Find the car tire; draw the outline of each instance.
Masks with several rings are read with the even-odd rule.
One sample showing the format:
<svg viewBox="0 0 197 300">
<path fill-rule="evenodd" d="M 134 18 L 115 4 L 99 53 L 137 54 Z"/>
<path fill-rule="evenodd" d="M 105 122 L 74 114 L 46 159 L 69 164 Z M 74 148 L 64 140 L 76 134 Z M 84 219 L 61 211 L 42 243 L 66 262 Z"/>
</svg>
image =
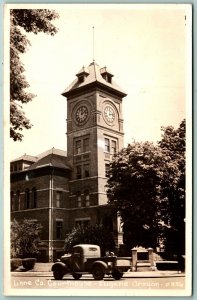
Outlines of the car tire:
<svg viewBox="0 0 197 300">
<path fill-rule="evenodd" d="M 112 277 L 116 280 L 120 280 L 122 278 L 123 274 L 123 273 L 118 270 L 114 270 L 112 273 Z"/>
<path fill-rule="evenodd" d="M 102 280 L 103 279 L 105 274 L 104 275 L 103 267 L 98 265 L 99 266 L 95 266 L 92 272 L 93 276 L 95 280 Z"/>
<path fill-rule="evenodd" d="M 62 280 L 64 275 L 63 271 L 59 269 L 55 269 L 53 272 L 54 279 L 57 280 Z"/>
<path fill-rule="evenodd" d="M 72 275 L 75 280 L 79 280 L 82 276 L 82 274 L 74 273 Z"/>
</svg>

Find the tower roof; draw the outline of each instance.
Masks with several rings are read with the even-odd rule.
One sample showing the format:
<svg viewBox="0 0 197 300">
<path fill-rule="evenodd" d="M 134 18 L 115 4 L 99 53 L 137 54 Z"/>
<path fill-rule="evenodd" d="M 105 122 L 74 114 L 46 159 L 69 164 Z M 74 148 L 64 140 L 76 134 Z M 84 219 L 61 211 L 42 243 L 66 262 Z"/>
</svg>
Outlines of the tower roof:
<svg viewBox="0 0 197 300">
<path fill-rule="evenodd" d="M 90 85 L 96 84 L 101 87 L 104 87 L 109 89 L 119 94 L 123 97 L 127 94 L 117 85 L 113 79 L 112 80 L 113 74 L 105 67 L 101 68 L 97 63 L 93 61 L 87 68 L 83 66 L 81 70 L 76 74 L 77 78 L 66 88 L 62 94 L 62 95 L 68 97 L 66 96 L 70 95 L 75 92 L 80 91 L 85 87 L 92 86 Z"/>
</svg>

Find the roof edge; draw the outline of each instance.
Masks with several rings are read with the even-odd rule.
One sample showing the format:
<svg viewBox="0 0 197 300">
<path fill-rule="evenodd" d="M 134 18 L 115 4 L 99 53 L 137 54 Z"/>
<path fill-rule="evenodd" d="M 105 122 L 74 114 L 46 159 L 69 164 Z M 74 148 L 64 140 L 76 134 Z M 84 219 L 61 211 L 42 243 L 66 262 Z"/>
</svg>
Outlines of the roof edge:
<svg viewBox="0 0 197 300">
<path fill-rule="evenodd" d="M 98 81 L 94 81 L 84 86 L 79 87 L 74 89 L 75 90 L 70 90 L 66 92 L 63 92 L 61 95 L 68 98 L 70 96 L 75 95 L 79 93 L 84 90 L 87 90 L 89 88 L 95 87 L 96 84 L 98 87 L 102 87 L 102 89 L 104 89 L 114 93 L 115 94 L 123 98 L 127 96 L 126 92 L 120 91 L 112 87 L 106 85 Z"/>
</svg>

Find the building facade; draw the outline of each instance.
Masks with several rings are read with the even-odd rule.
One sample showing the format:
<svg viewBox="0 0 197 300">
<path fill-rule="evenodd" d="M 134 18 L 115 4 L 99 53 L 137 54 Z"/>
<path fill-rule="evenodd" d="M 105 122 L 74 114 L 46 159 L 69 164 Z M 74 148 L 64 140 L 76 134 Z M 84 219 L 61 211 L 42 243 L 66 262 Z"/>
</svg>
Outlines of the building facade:
<svg viewBox="0 0 197 300">
<path fill-rule="evenodd" d="M 108 226 L 113 233 L 117 245 L 121 243 L 122 232 L 116 213 L 111 210 L 107 204 L 107 197 L 105 188 L 107 177 L 107 171 L 114 154 L 123 147 L 123 127 L 122 100 L 126 95 L 113 80 L 113 75 L 106 67 L 101 68 L 94 61 L 87 67 L 83 67 L 76 75 L 76 80 L 61 94 L 67 98 L 67 152 L 53 149 L 35 157 L 25 155 L 11 162 L 11 218 L 19 220 L 25 218 L 37 219 L 44 228 L 42 235 L 41 254 L 42 260 L 55 260 L 63 251 L 65 236 L 76 226 L 83 226 L 101 224 Z"/>
</svg>

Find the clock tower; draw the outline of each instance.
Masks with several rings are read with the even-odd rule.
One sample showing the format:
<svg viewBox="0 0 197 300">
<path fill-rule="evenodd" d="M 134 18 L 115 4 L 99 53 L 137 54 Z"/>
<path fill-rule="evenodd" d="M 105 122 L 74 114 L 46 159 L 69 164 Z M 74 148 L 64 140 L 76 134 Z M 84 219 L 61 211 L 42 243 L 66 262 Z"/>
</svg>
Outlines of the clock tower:
<svg viewBox="0 0 197 300">
<path fill-rule="evenodd" d="M 76 78 L 66 90 L 61 94 L 67 98 L 67 153 L 69 162 L 72 168 L 72 175 L 69 182 L 70 192 L 68 203 L 69 213 L 69 225 L 70 229 L 76 225 L 85 226 L 89 224 L 102 224 L 116 233 L 116 241 L 117 243 L 118 223 L 116 214 L 111 211 L 107 204 L 107 198 L 105 186 L 107 179 L 107 171 L 109 167 L 109 163 L 113 159 L 113 155 L 123 147 L 123 129 L 122 100 L 126 95 L 114 81 L 112 73 L 105 67 L 101 68 L 97 63 L 93 62 L 88 67 L 84 67 L 76 74 Z"/>
</svg>

